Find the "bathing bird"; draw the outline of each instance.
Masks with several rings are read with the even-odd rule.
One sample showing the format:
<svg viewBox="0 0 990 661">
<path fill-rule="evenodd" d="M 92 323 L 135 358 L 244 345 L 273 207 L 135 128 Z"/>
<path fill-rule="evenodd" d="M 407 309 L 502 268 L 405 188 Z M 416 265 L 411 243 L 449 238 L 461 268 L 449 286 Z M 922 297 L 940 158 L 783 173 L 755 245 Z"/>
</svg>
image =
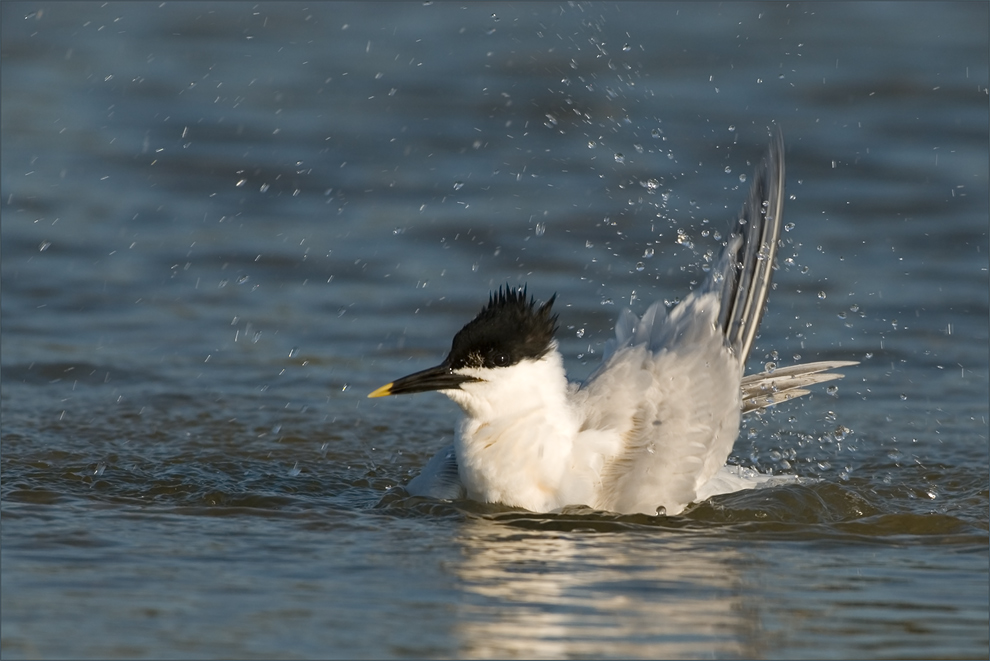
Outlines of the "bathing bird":
<svg viewBox="0 0 990 661">
<path fill-rule="evenodd" d="M 813 362 L 743 375 L 768 298 L 781 229 L 784 194 L 783 142 L 778 132 L 758 167 L 747 199 L 725 239 L 723 251 L 703 283 L 669 311 L 661 300 L 654 303 L 639 317 L 625 309 L 615 323 L 615 338 L 607 341 L 600 366 L 582 384 L 568 381 L 556 340 L 557 316 L 551 311 L 556 294 L 540 305 L 523 287 L 508 286 L 490 294 L 487 305 L 454 336 L 449 353 L 439 365 L 396 380 L 370 393 L 369 397 L 439 391 L 459 405 L 464 414 L 453 443 L 438 452 L 405 488 L 410 494 L 445 499 L 465 498 L 546 513 L 574 504 L 616 513 L 679 514 L 689 505 L 717 495 L 781 480 L 749 469 L 725 465 L 739 431 L 742 415 L 810 393 L 807 387 L 843 377 L 833 369 L 858 364 L 852 361 Z"/>
</svg>

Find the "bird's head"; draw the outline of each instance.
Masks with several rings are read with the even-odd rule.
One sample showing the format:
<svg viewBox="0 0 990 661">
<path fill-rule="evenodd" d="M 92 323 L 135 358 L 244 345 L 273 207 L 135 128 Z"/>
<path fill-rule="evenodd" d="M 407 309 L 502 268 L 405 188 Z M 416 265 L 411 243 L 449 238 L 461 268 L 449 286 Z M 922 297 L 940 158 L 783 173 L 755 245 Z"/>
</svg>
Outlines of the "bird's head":
<svg viewBox="0 0 990 661">
<path fill-rule="evenodd" d="M 524 366 L 539 361 L 555 349 L 554 333 L 557 329 L 557 316 L 550 312 L 555 295 L 539 307 L 535 300 L 527 297 L 526 287 L 514 288 L 507 286 L 491 294 L 488 303 L 475 318 L 463 327 L 454 337 L 450 351 L 444 361 L 436 366 L 398 379 L 370 393 L 369 398 L 429 391 L 442 391 L 463 406 L 467 404 L 460 392 L 470 384 L 509 383 L 511 374 L 522 370 Z"/>
</svg>

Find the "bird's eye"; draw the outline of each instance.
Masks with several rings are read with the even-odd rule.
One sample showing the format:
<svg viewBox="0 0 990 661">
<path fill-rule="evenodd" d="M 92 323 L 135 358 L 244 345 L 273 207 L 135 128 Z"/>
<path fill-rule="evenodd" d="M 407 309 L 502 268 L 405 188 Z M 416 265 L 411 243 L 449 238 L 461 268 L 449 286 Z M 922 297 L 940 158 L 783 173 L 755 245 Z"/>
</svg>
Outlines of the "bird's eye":
<svg viewBox="0 0 990 661">
<path fill-rule="evenodd" d="M 509 356 L 504 353 L 495 353 L 492 357 L 492 361 L 495 366 L 501 367 L 509 365 Z"/>
</svg>

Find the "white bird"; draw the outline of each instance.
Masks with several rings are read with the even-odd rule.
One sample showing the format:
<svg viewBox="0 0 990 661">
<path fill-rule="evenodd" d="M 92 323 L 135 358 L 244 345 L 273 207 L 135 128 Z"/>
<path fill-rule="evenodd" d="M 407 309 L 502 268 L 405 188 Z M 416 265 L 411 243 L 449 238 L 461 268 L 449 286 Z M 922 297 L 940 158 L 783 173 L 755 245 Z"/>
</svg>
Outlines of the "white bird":
<svg viewBox="0 0 990 661">
<path fill-rule="evenodd" d="M 749 196 L 706 283 L 668 312 L 662 302 L 656 302 L 639 318 L 625 309 L 615 324 L 615 338 L 606 344 L 601 366 L 582 384 L 568 383 L 555 337 L 557 316 L 550 312 L 556 294 L 539 307 L 524 288 L 497 290 L 482 311 L 455 335 L 450 352 L 440 365 L 396 380 L 368 394 L 372 397 L 438 390 L 457 403 L 465 414 L 453 444 L 441 450 L 405 488 L 410 494 L 446 499 L 467 498 L 545 513 L 575 504 L 618 513 L 679 514 L 690 504 L 719 494 L 757 486 L 773 477 L 725 464 L 738 433 L 742 415 L 808 393 L 807 387 L 843 376 L 827 370 L 857 364 L 846 361 L 815 362 L 742 376 L 768 296 L 781 225 L 784 187 L 783 143 L 778 134 L 756 173 Z"/>
</svg>

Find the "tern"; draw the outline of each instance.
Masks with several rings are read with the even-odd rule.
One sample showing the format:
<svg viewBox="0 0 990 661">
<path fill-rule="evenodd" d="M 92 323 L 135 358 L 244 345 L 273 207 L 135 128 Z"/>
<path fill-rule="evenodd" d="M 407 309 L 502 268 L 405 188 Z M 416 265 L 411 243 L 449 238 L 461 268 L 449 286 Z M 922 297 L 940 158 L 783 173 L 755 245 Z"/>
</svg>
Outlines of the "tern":
<svg viewBox="0 0 990 661">
<path fill-rule="evenodd" d="M 557 317 L 551 310 L 556 294 L 541 305 L 527 295 L 527 289 L 507 286 L 490 295 L 488 304 L 454 336 L 450 351 L 441 364 L 396 380 L 368 394 L 369 398 L 438 390 L 459 405 L 464 414 L 453 444 L 438 452 L 405 488 L 409 494 L 450 500 L 464 498 L 545 513 L 576 505 L 622 514 L 677 515 L 690 505 L 720 494 L 758 486 L 776 478 L 748 469 L 725 465 L 739 431 L 742 415 L 810 393 L 807 387 L 843 377 L 832 369 L 858 364 L 852 361 L 830 361 L 801 364 L 744 376 L 745 365 L 756 336 L 768 296 L 782 221 L 784 186 L 783 142 L 778 132 L 758 167 L 749 195 L 724 244 L 723 253 L 703 284 L 668 311 L 661 300 L 652 304 L 640 318 L 624 309 L 615 325 L 615 338 L 605 344 L 601 366 L 582 384 L 568 382 L 556 340 Z"/>
</svg>

